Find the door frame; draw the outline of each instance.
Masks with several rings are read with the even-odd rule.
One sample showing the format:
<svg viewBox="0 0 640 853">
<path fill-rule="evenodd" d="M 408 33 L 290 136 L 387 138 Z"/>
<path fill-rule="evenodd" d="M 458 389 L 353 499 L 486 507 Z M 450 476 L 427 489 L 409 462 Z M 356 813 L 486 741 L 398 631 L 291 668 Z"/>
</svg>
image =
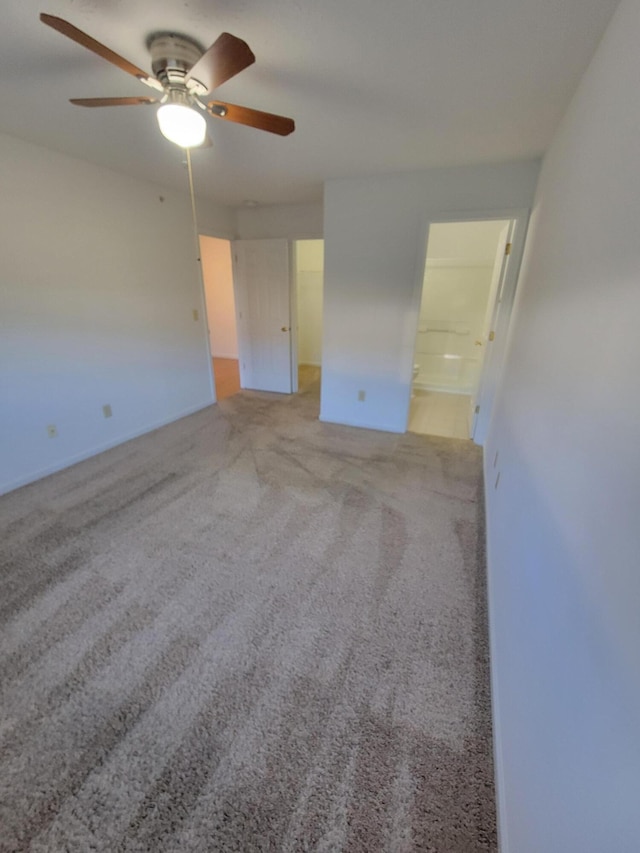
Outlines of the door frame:
<svg viewBox="0 0 640 853">
<path fill-rule="evenodd" d="M 500 233 L 494 257 L 494 263 L 492 267 L 492 275 L 491 288 L 486 306 L 481 335 L 481 342 L 482 346 L 480 374 L 470 400 L 470 408 L 474 407 L 474 411 L 468 411 L 470 437 L 474 440 L 480 416 L 478 411 L 482 392 L 482 382 L 485 364 L 493 349 L 489 345 L 493 343 L 490 335 L 495 329 L 499 307 L 503 298 L 506 274 L 511 258 L 510 251 L 507 251 L 507 246 L 512 246 L 515 220 L 506 220 L 506 227 Z"/>
<path fill-rule="evenodd" d="M 236 254 L 233 247 L 234 242 L 246 239 L 281 239 L 286 240 L 288 245 L 289 283 L 290 346 L 291 393 L 295 395 L 299 391 L 298 370 L 298 324 L 297 271 L 296 244 L 300 241 L 318 240 L 324 242 L 324 236 L 297 236 L 293 238 L 245 238 L 241 237 L 229 238 L 231 246 L 231 253 L 236 324 L 239 330 L 241 320 L 239 313 L 238 276 Z M 238 338 L 239 350 L 239 368 L 241 389 L 243 386 L 243 375 L 242 360 L 240 356 L 240 334 Z"/>
<path fill-rule="evenodd" d="M 298 341 L 297 304 L 297 271 L 296 240 L 288 240 L 289 256 L 289 269 L 290 273 L 289 278 L 290 296 L 289 301 L 290 305 L 289 309 L 290 315 L 290 359 L 291 381 L 292 394 L 298 393 L 299 388 L 298 365 Z"/>
<path fill-rule="evenodd" d="M 421 243 L 418 248 L 412 306 L 414 321 L 413 347 L 406 365 L 407 388 L 405 433 L 409 423 L 415 343 L 418 331 L 420 308 L 428 248 L 429 229 L 432 224 L 498 220 L 513 220 L 513 228 L 509 260 L 503 273 L 503 280 L 499 286 L 494 309 L 493 330 L 496 336 L 484 357 L 477 398 L 479 410 L 475 423 L 473 442 L 483 446 L 488 432 L 498 383 L 505 357 L 508 333 L 525 243 L 530 211 L 526 208 L 497 208 L 484 210 L 445 212 L 423 216 L 419 232 Z"/>
</svg>

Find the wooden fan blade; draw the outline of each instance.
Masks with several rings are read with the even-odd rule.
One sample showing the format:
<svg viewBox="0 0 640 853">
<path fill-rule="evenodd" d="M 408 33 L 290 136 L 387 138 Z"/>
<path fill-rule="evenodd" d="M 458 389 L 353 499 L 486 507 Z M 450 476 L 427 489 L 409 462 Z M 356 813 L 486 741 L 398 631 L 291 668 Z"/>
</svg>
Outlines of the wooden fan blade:
<svg viewBox="0 0 640 853">
<path fill-rule="evenodd" d="M 283 136 L 290 135 L 295 129 L 295 122 L 290 118 L 272 114 L 228 103 L 217 101 L 210 101 L 208 105 L 208 109 L 212 116 Z"/>
<path fill-rule="evenodd" d="M 159 102 L 157 99 L 149 97 L 116 97 L 112 98 L 92 98 L 70 99 L 70 103 L 85 107 L 97 107 L 116 106 L 131 105 L 154 104 Z"/>
<path fill-rule="evenodd" d="M 256 61 L 255 56 L 247 44 L 242 40 L 224 31 L 189 71 L 188 79 L 197 81 L 204 86 L 206 92 L 213 90 Z"/>
<path fill-rule="evenodd" d="M 84 47 L 100 56 L 115 65 L 122 70 L 134 76 L 142 82 L 157 89 L 162 89 L 162 85 L 154 77 L 150 77 L 147 73 L 63 19 L 58 17 L 42 13 L 39 20 Z"/>
</svg>

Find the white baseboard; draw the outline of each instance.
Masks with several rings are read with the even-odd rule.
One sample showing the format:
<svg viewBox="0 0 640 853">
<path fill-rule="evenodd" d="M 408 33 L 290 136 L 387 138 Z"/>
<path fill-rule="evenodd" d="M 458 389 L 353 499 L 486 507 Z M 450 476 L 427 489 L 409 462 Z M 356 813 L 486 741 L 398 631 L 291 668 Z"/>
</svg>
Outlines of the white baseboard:
<svg viewBox="0 0 640 853">
<path fill-rule="evenodd" d="M 0 485 L 0 495 L 7 493 L 69 467 L 128 441 L 167 425 L 214 404 L 215 400 L 210 400 L 187 409 L 167 418 L 144 427 L 78 453 L 15 480 Z"/>
<path fill-rule="evenodd" d="M 491 537 L 490 510 L 488 489 L 487 485 L 490 479 L 486 470 L 484 479 L 485 505 L 485 526 L 486 574 L 490 664 L 491 694 L 491 707 L 494 765 L 494 776 L 496 799 L 498 842 L 498 850 L 502 853 L 510 853 L 507 826 L 507 811 L 504 778 L 504 768 L 502 734 L 499 699 L 500 695 L 499 681 L 493 613 L 494 614 L 491 565 Z"/>
<path fill-rule="evenodd" d="M 343 420 L 337 421 L 328 419 L 322 416 L 318 417 L 320 422 L 345 426 L 361 429 L 365 429 L 377 431 L 386 432 L 397 434 L 404 434 L 405 430 L 390 425 L 370 424 L 360 422 L 358 423 L 347 420 Z"/>
</svg>

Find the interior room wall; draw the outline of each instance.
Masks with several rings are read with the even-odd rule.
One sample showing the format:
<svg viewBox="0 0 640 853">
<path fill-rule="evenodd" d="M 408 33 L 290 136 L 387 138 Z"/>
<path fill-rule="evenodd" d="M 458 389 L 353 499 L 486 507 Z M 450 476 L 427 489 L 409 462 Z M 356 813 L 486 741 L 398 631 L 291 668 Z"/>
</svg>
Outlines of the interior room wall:
<svg viewBox="0 0 640 853">
<path fill-rule="evenodd" d="M 0 136 L 0 256 L 2 260 L 0 360 L 0 490 L 8 490 L 213 402 L 202 288 L 198 269 L 189 198 L 157 185 L 136 180 L 7 136 Z M 226 217 L 208 205 L 205 217 L 220 224 Z M 56 425 L 57 437 L 48 437 L 47 426 Z M 113 416 L 105 419 L 102 408 L 110 404 Z"/>
<path fill-rule="evenodd" d="M 298 328 L 298 363 L 319 366 L 322 359 L 322 313 L 323 291 L 324 246 L 322 240 L 299 240 L 295 245 Z"/>
<path fill-rule="evenodd" d="M 198 234 L 232 240 L 236 235 L 236 211 L 232 208 L 216 204 L 208 200 L 198 198 L 197 173 L 194 178 L 196 198 L 196 213 Z"/>
<path fill-rule="evenodd" d="M 200 240 L 202 271 L 204 281 L 211 354 L 215 357 L 238 359 L 238 350 L 231 250 L 229 241 L 201 235 Z"/>
<path fill-rule="evenodd" d="M 638 153 L 640 98 L 633 96 L 640 76 L 640 1 L 622 0 L 544 160 L 510 338 L 509 352 L 485 454 L 493 681 L 502 843 L 504 853 L 630 853 L 639 849 L 640 709 L 640 454 L 638 450 L 640 398 L 636 390 L 640 347 L 640 243 L 637 236 L 640 208 Z"/>
<path fill-rule="evenodd" d="M 284 238 L 292 240 L 303 239 L 323 239 L 323 204 L 319 203 L 288 205 L 273 205 L 237 208 L 235 212 L 236 220 L 236 236 L 241 239 L 257 239 Z"/>
<path fill-rule="evenodd" d="M 325 185 L 324 206 L 325 261 L 323 355 L 321 420 L 401 432 L 406 426 L 424 256 L 424 242 L 428 218 L 442 220 L 453 214 L 472 214 L 531 207 L 539 166 L 538 161 L 532 161 L 394 174 L 378 177 L 329 180 Z M 365 400 L 359 400 L 359 391 L 364 391 Z"/>
</svg>

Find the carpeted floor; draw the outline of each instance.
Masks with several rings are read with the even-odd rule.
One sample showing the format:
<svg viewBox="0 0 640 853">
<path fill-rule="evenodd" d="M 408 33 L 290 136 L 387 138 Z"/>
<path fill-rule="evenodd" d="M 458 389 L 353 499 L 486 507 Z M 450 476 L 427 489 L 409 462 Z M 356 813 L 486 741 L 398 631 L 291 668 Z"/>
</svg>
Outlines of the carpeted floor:
<svg viewBox="0 0 640 853">
<path fill-rule="evenodd" d="M 311 851 L 467 853 L 496 850 L 482 532 L 481 453 L 471 442 L 412 435 L 397 436 L 318 423 L 315 392 L 288 398 L 247 392 L 0 499 L 2 570 L 0 688 L 0 851 L 230 851 Z"/>
</svg>

